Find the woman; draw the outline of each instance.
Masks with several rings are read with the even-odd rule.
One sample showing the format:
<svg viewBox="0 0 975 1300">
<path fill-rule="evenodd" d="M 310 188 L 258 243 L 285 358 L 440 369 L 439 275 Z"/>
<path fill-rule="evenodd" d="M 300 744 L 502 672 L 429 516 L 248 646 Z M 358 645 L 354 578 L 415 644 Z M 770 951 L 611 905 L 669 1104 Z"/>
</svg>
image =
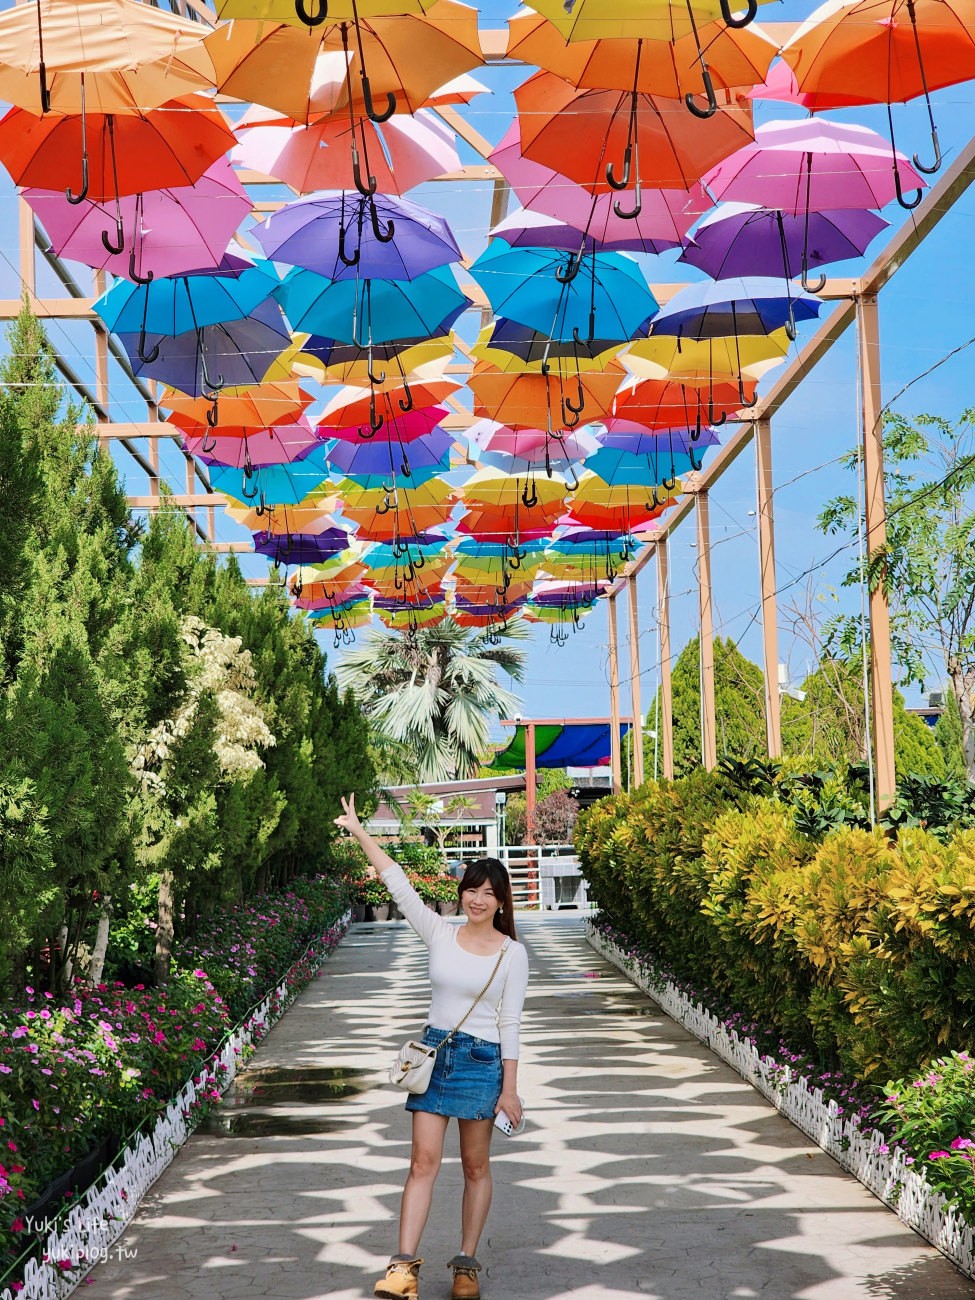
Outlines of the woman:
<svg viewBox="0 0 975 1300">
<path fill-rule="evenodd" d="M 411 1166 L 402 1197 L 398 1254 L 391 1257 L 385 1277 L 376 1282 L 374 1295 L 390 1300 L 418 1296 L 419 1242 L 429 1214 L 449 1118 L 457 1118 L 465 1183 L 461 1217 L 461 1251 L 447 1264 L 453 1271 L 453 1300 L 479 1300 L 477 1247 L 490 1207 L 492 1192 L 489 1158 L 495 1115 L 502 1110 L 516 1127 L 523 1111 L 517 1090 L 520 1021 L 528 979 L 527 952 L 515 937 L 511 889 L 507 871 L 497 859 L 485 858 L 470 865 L 458 885 L 459 904 L 467 924 L 454 925 L 427 908 L 398 866 L 360 824 L 351 794 L 335 824 L 350 833 L 363 848 L 373 874 L 381 878 L 404 916 L 428 947 L 432 996 L 423 1042 L 434 1047 L 451 1036 L 437 1056 L 430 1085 L 423 1094 L 410 1094 L 405 1107 L 413 1114 Z M 451 1034 L 494 972 L 493 978 L 459 1031 Z"/>
</svg>

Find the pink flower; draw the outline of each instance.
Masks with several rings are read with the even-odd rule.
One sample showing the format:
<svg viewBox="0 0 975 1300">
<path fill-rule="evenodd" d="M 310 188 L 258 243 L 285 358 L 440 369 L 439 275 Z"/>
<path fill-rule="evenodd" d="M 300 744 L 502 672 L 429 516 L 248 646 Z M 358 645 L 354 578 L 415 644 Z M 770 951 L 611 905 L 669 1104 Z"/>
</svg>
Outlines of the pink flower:
<svg viewBox="0 0 975 1300">
<path fill-rule="evenodd" d="M 950 1151 L 942 1150 L 934 1151 L 929 1153 L 928 1159 L 933 1160 L 950 1157 Z"/>
<path fill-rule="evenodd" d="M 950 1144 L 952 1150 L 961 1150 L 973 1147 L 975 1144 L 971 1139 L 962 1137 L 957 1137 Z"/>
</svg>

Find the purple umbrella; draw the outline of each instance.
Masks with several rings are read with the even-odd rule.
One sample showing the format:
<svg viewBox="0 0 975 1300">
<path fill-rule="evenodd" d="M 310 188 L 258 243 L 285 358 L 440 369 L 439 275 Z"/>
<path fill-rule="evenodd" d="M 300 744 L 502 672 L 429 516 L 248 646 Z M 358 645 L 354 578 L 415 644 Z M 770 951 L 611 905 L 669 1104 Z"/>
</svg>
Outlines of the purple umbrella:
<svg viewBox="0 0 975 1300">
<path fill-rule="evenodd" d="M 388 475 L 398 468 L 405 477 L 411 477 L 413 470 L 424 470 L 436 467 L 438 472 L 443 468 L 454 440 L 453 435 L 437 425 L 428 433 L 405 444 L 395 440 L 377 438 L 368 442 L 351 442 L 337 439 L 325 454 L 329 464 L 351 478 Z"/>
<path fill-rule="evenodd" d="M 515 121 L 488 160 L 495 165 L 509 183 L 524 207 L 554 217 L 590 234 L 599 244 L 613 246 L 613 241 L 640 238 L 649 246 L 663 240 L 662 247 L 672 247 L 681 242 L 696 219 L 714 205 L 699 184 L 689 190 L 642 190 L 643 204 L 639 217 L 631 220 L 620 219 L 613 211 L 614 194 L 605 194 L 595 197 L 580 185 L 560 173 L 523 157 L 521 150 L 520 125 Z"/>
<path fill-rule="evenodd" d="M 408 200 L 380 194 L 365 196 L 338 190 L 296 200 L 270 216 L 254 232 L 270 259 L 312 271 L 330 280 L 354 279 L 409 280 L 461 258 L 461 252 L 444 218 Z"/>
<path fill-rule="evenodd" d="M 650 254 L 656 254 L 681 245 L 675 229 L 670 236 L 650 238 L 644 233 L 630 229 L 619 233 L 610 232 L 608 239 L 602 240 L 596 239 L 591 226 L 588 235 L 580 228 L 551 216 L 525 208 L 511 214 L 491 229 L 488 235 L 500 238 L 513 247 L 546 247 L 574 252 L 612 249 Z"/>
<path fill-rule="evenodd" d="M 804 289 L 815 291 L 808 278 L 809 268 L 861 256 L 869 244 L 889 223 L 869 209 L 845 209 L 805 212 L 800 216 L 747 203 L 729 202 L 721 205 L 700 222 L 679 260 L 698 268 L 716 280 L 738 277 L 765 276 L 776 273 L 781 268 L 786 279 L 801 276 Z"/>
<path fill-rule="evenodd" d="M 253 309 L 249 317 L 208 325 L 176 335 L 139 334 L 122 332 L 118 335 L 136 374 L 161 381 L 192 397 L 209 396 L 227 386 L 255 384 L 262 380 L 275 359 L 291 343 L 291 336 L 280 309 L 275 302 L 265 301 Z M 153 359 L 143 362 L 143 354 Z"/>
<path fill-rule="evenodd" d="M 663 450 L 685 454 L 692 454 L 694 449 L 719 445 L 720 441 L 713 428 L 705 428 L 698 432 L 685 428 L 653 429 L 629 420 L 618 418 L 611 418 L 602 422 L 605 432 L 599 432 L 596 425 L 597 438 L 601 446 L 640 455 L 657 455 Z"/>
<path fill-rule="evenodd" d="M 130 251 L 113 255 L 101 240 L 107 220 L 114 223 L 116 215 L 90 199 L 76 205 L 67 201 L 64 191 L 52 192 L 28 187 L 21 193 L 42 223 L 56 254 L 134 281 L 151 276 L 170 276 L 217 266 L 241 221 L 252 210 L 252 203 L 226 156 L 217 160 L 194 185 L 149 191 L 119 198 L 123 227 L 133 232 Z"/>
<path fill-rule="evenodd" d="M 300 565 L 320 563 L 344 551 L 349 546 L 349 533 L 335 525 L 318 534 L 272 534 L 261 532 L 253 534 L 255 552 L 269 557 L 279 564 Z"/>
</svg>

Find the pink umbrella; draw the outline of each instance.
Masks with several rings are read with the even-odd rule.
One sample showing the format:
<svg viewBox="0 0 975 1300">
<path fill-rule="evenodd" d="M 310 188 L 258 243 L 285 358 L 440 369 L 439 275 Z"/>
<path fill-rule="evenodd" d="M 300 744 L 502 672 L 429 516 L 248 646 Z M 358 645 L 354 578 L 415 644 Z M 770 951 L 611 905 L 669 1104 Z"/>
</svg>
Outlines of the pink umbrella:
<svg viewBox="0 0 975 1300">
<path fill-rule="evenodd" d="M 124 196 L 119 199 L 123 227 L 134 232 L 129 253 L 111 253 L 102 241 L 107 219 L 114 222 L 116 213 L 89 199 L 77 204 L 68 201 L 63 190 L 55 192 L 33 188 L 22 190 L 23 196 L 41 221 L 56 254 L 134 281 L 153 276 L 171 276 L 218 266 L 242 219 L 251 211 L 252 204 L 226 156 L 213 163 L 195 184 Z"/>
<path fill-rule="evenodd" d="M 352 129 L 348 121 L 331 118 L 309 127 L 292 127 L 286 119 L 269 117 L 267 110 L 255 109 L 246 114 L 237 128 L 242 131 L 239 144 L 232 154 L 234 161 L 282 181 L 301 194 L 321 190 L 351 190 L 357 187 L 352 167 Z M 428 111 L 422 109 L 415 115 L 399 114 L 379 125 L 366 118 L 357 120 L 357 131 L 366 132 L 370 172 L 375 177 L 377 192 L 400 195 L 418 185 L 461 167 L 453 133 Z"/>
<path fill-rule="evenodd" d="M 537 461 L 544 458 L 546 447 L 550 446 L 552 455 L 571 460 L 581 460 L 598 449 L 598 445 L 592 437 L 580 430 L 577 434 L 567 433 L 556 439 L 544 430 L 534 429 L 517 429 L 485 419 L 477 421 L 468 428 L 467 437 L 480 451 L 492 456 L 501 456 L 517 458 L 529 461 Z"/>
<path fill-rule="evenodd" d="M 714 206 L 699 184 L 688 190 L 644 190 L 642 210 L 636 219 L 622 219 L 613 212 L 614 194 L 608 193 L 595 197 L 580 185 L 560 173 L 524 157 L 522 153 L 519 122 L 515 121 L 490 156 L 490 160 L 507 180 L 524 207 L 550 216 L 588 233 L 602 243 L 629 242 L 638 237 L 648 244 L 656 242 L 673 247 L 680 243 L 697 218 Z"/>
<path fill-rule="evenodd" d="M 373 593 L 371 589 L 364 587 L 359 581 L 342 586 L 335 587 L 330 599 L 320 595 L 309 597 L 300 596 L 293 601 L 296 608 L 309 611 L 320 610 L 327 610 L 346 601 L 354 599 L 364 599 L 370 597 Z"/>
<path fill-rule="evenodd" d="M 797 215 L 833 209 L 881 208 L 913 187 L 919 191 L 926 183 L 902 153 L 891 153 L 890 143 L 877 133 L 859 125 L 813 118 L 770 122 L 756 129 L 755 140 L 716 165 L 702 181 L 719 199 L 749 202 Z"/>
<path fill-rule="evenodd" d="M 289 463 L 300 459 L 316 448 L 322 448 L 323 442 L 307 422 L 303 421 L 292 425 L 279 425 L 250 433 L 244 437 L 221 437 L 219 433 L 183 438 L 182 442 L 186 451 L 208 463 L 243 469 L 248 465 L 256 467 Z"/>
</svg>

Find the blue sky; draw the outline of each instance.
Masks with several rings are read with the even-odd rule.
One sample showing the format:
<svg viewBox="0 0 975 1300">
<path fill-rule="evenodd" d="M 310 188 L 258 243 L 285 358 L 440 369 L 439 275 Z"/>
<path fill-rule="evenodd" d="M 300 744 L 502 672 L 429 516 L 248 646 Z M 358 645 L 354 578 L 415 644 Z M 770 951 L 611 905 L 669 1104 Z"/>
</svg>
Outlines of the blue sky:
<svg viewBox="0 0 975 1300">
<path fill-rule="evenodd" d="M 814 524 L 823 501 L 856 485 L 837 459 L 858 440 L 857 379 L 852 329 L 835 347 L 776 416 L 773 431 L 778 577 L 781 588 L 780 653 L 796 680 L 809 666 L 810 650 L 792 636 L 786 604 L 804 599 L 811 569 L 812 593 L 820 608 L 854 608 L 855 593 L 835 592 L 853 551 L 823 564 L 839 543 L 818 533 Z M 972 259 L 975 195 L 968 192 L 883 291 L 880 301 L 884 401 L 974 336 Z M 755 457 L 746 451 L 711 493 L 715 631 L 740 641 L 742 651 L 758 661 L 761 653 L 758 566 L 755 535 Z M 601 605 L 562 649 L 550 645 L 547 627 L 536 628 L 530 643 L 522 713 L 542 717 L 600 715 L 608 711 L 606 615 Z M 973 402 L 973 349 L 962 350 L 894 403 L 905 415 L 930 410 L 952 419 Z M 474 256 L 484 245 L 491 185 L 430 185 L 410 195 L 447 215 L 465 252 Z M 693 514 L 672 536 L 672 633 L 675 654 L 696 631 L 697 615 Z M 492 144 L 502 136 L 514 111 L 510 92 L 531 70 L 502 67 L 480 70 L 476 75 L 493 89 L 461 111 Z M 967 139 L 974 120 L 972 82 L 938 92 L 933 96 L 947 166 Z M 646 708 L 656 685 L 655 577 L 652 562 L 639 578 L 643 699 Z M 0 192 L 0 297 L 19 295 L 16 202 L 9 180 Z M 50 325 L 51 340 L 87 381 L 95 380 L 89 326 L 55 322 Z M 894 108 L 899 148 L 928 157 L 930 150 L 923 111 L 916 103 Z M 113 416 L 119 420 L 142 420 L 145 408 L 112 364 Z M 789 21 L 806 16 L 814 6 L 775 3 L 762 6 L 760 21 Z M 647 263 L 650 280 L 687 280 L 689 271 L 669 256 Z M 864 109 L 829 115 L 887 131 L 884 109 Z M 176 448 L 165 447 L 162 465 L 176 490 L 184 490 L 185 469 Z M 481 6 L 482 27 L 502 27 L 513 6 L 492 0 Z M 146 492 L 146 480 L 122 451 L 117 460 L 133 495 Z M 59 295 L 60 286 L 38 257 L 38 292 Z M 759 105 L 757 120 L 796 115 L 797 110 L 779 103 Z M 621 671 L 628 678 L 625 603 L 620 599 Z M 246 534 L 218 515 L 218 531 L 222 540 L 245 540 Z M 262 559 L 244 556 L 245 573 L 256 575 L 266 571 Z M 911 218 L 895 205 L 883 214 L 896 226 Z M 90 272 L 73 266 L 82 288 L 90 287 Z M 835 273 L 856 275 L 857 264 L 843 264 Z M 884 245 L 883 235 L 869 250 L 867 261 Z M 815 326 L 800 326 L 799 345 Z M 477 157 L 462 149 L 466 161 Z"/>
</svg>

